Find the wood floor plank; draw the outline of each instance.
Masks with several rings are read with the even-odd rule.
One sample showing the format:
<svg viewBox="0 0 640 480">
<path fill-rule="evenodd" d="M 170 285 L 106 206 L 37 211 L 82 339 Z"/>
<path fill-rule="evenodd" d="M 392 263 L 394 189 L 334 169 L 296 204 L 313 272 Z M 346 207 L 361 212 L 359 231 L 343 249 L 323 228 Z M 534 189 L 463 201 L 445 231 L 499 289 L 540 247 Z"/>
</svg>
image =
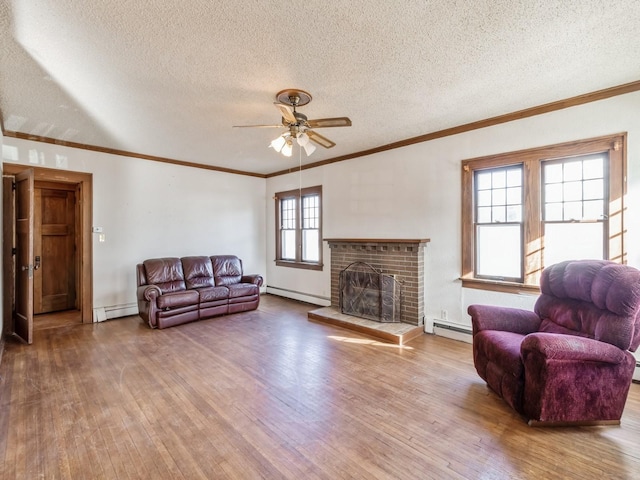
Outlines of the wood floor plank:
<svg viewBox="0 0 640 480">
<path fill-rule="evenodd" d="M 633 383 L 620 427 L 532 428 L 486 387 L 474 370 L 469 344 L 425 334 L 403 346 L 386 344 L 343 329 L 307 321 L 307 312 L 315 306 L 265 295 L 258 311 L 236 314 L 162 330 L 150 330 L 137 316 L 91 325 L 68 325 L 37 330 L 31 347 L 7 340 L 0 370 L 0 478 L 211 479 L 445 479 L 633 478 L 640 469 L 640 386 Z"/>
</svg>

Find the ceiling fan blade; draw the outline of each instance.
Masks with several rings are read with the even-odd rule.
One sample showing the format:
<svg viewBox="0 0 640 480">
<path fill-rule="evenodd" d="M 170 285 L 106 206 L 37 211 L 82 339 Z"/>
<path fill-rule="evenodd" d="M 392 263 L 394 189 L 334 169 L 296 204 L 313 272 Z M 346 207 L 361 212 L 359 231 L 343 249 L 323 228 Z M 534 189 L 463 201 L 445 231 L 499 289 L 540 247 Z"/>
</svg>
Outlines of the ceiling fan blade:
<svg viewBox="0 0 640 480">
<path fill-rule="evenodd" d="M 278 125 L 235 125 L 231 127 L 233 128 L 283 128 L 283 127 L 282 123 Z"/>
<path fill-rule="evenodd" d="M 276 106 L 287 123 L 297 123 L 297 120 L 293 113 L 293 111 L 290 106 L 281 103 L 275 102 L 274 101 L 274 105 Z"/>
<path fill-rule="evenodd" d="M 308 120 L 306 123 L 311 128 L 341 127 L 347 127 L 352 125 L 351 120 L 347 117 L 337 117 L 333 118 L 328 118 Z"/>
<path fill-rule="evenodd" d="M 325 148 L 333 148 L 336 144 L 332 141 L 321 135 L 311 130 L 306 130 L 307 135 L 308 135 L 310 140 Z"/>
</svg>

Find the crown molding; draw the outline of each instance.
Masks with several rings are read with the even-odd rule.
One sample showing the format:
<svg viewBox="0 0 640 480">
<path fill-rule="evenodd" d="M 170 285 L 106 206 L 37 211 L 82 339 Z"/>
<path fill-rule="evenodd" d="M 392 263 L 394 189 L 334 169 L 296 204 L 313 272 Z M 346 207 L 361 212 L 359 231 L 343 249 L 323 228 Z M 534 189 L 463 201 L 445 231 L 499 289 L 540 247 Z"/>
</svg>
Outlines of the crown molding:
<svg viewBox="0 0 640 480">
<path fill-rule="evenodd" d="M 459 134 L 564 109 L 635 92 L 640 90 L 640 80 L 604 89 L 533 107 L 429 133 L 368 149 L 320 161 L 267 174 L 237 170 L 162 157 L 67 141 L 46 137 L 11 131 L 5 131 L 1 115 L 0 124 L 4 136 L 111 154 L 214 171 L 263 178 L 270 178 L 365 156 Z"/>
</svg>

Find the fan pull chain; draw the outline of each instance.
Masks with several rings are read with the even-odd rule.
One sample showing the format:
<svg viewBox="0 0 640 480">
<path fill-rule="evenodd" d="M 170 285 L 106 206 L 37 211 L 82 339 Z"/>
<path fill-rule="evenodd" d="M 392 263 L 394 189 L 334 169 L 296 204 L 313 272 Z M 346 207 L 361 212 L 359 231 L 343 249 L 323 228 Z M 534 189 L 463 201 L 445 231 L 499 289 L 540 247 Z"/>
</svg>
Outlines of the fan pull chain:
<svg viewBox="0 0 640 480">
<path fill-rule="evenodd" d="M 299 193 L 300 203 L 302 200 L 301 190 L 302 188 L 302 173 L 301 156 L 302 146 L 299 145 Z"/>
</svg>

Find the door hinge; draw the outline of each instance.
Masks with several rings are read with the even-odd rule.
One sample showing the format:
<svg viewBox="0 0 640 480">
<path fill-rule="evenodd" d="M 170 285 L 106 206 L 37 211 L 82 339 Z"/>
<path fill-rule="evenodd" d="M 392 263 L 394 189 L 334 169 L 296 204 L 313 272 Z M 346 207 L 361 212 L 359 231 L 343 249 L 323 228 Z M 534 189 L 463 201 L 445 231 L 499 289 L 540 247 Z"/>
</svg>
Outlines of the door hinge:
<svg viewBox="0 0 640 480">
<path fill-rule="evenodd" d="M 11 251 L 11 255 L 14 256 L 17 254 L 17 250 L 14 246 Z"/>
<path fill-rule="evenodd" d="M 17 187 L 16 184 L 16 183 L 14 180 L 12 183 L 12 191 L 15 191 Z"/>
</svg>

